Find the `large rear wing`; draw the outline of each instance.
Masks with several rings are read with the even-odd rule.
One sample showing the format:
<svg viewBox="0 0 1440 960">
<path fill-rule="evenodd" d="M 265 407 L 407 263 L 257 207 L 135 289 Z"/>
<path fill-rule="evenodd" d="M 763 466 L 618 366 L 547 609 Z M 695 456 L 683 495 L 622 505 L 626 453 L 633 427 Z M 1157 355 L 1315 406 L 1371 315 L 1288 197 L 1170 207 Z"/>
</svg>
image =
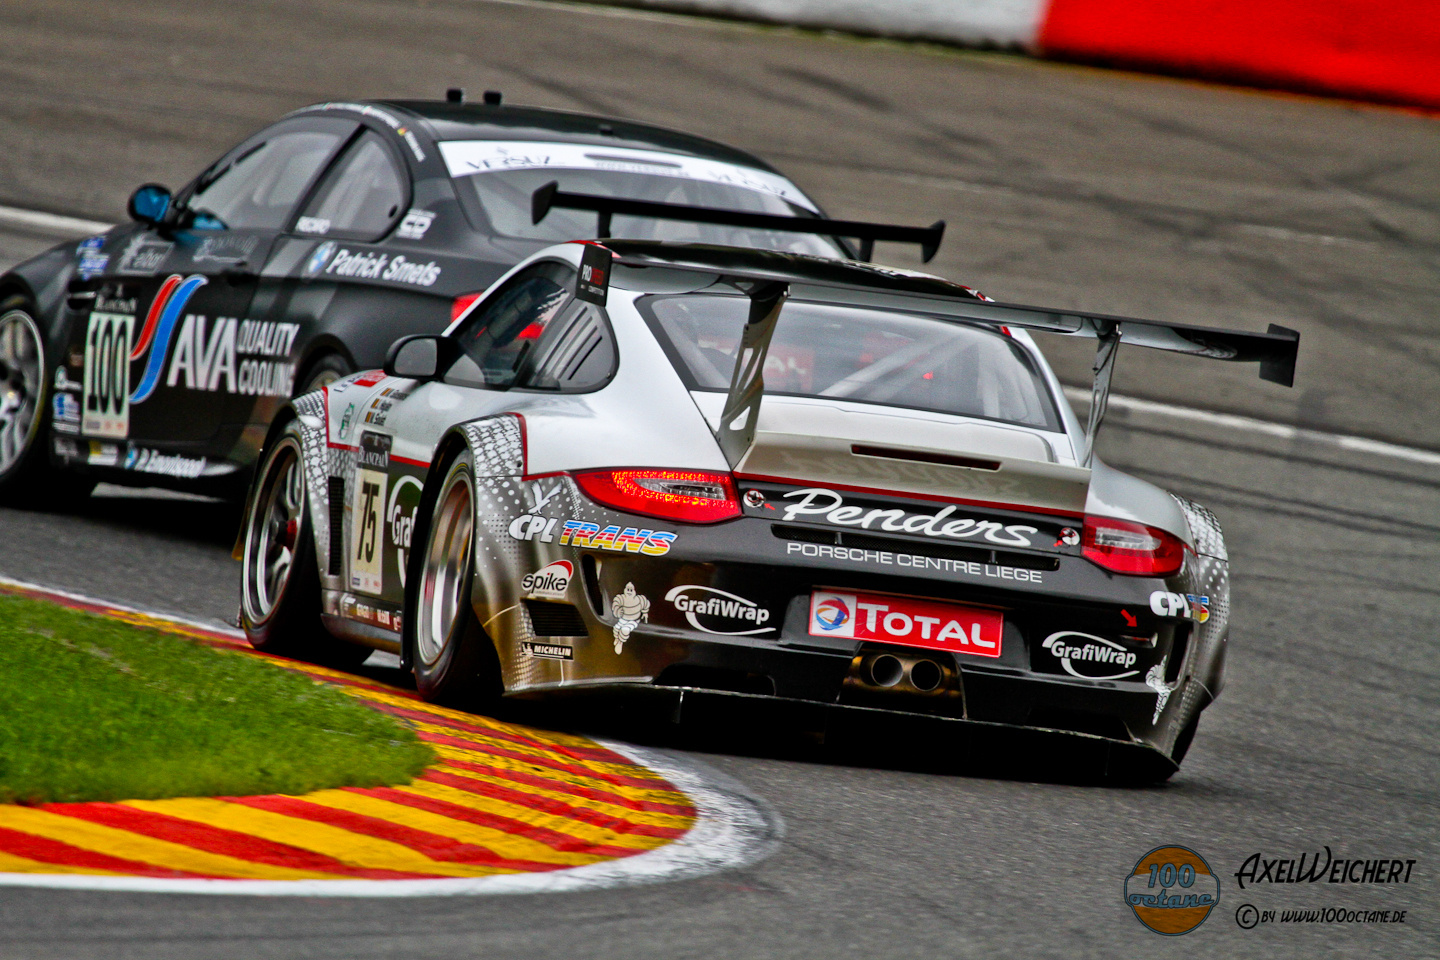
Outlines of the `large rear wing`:
<svg viewBox="0 0 1440 960">
<path fill-rule="evenodd" d="M 943 239 L 945 222 L 941 220 L 925 228 L 836 220 L 814 217 L 799 217 L 757 213 L 560 191 L 558 181 L 552 181 L 532 193 L 532 222 L 537 225 L 555 207 L 593 211 L 598 214 L 597 239 L 609 239 L 613 214 L 647 218 L 753 228 L 860 240 L 859 260 L 870 261 L 876 240 L 916 244 L 922 248 L 922 261 L 928 263 L 933 259 Z"/>
<path fill-rule="evenodd" d="M 728 456 L 741 456 L 752 440 L 763 383 L 764 361 L 781 308 L 786 298 L 925 315 L 941 319 L 1096 339 L 1097 345 L 1086 444 L 1081 463 L 1088 467 L 1093 459 L 1095 437 L 1105 414 L 1116 355 L 1121 342 L 1170 352 L 1232 362 L 1257 363 L 1261 379 L 1288 387 L 1293 386 L 1300 335 L 1297 331 L 1273 324 L 1263 333 L 1165 322 L 1084 311 L 1003 303 L 986 300 L 968 287 L 926 274 L 797 254 L 691 244 L 669 244 L 651 241 L 606 240 L 619 283 L 644 286 L 644 268 L 660 268 L 710 274 L 750 297 L 751 307 L 722 421 L 721 443 Z"/>
</svg>

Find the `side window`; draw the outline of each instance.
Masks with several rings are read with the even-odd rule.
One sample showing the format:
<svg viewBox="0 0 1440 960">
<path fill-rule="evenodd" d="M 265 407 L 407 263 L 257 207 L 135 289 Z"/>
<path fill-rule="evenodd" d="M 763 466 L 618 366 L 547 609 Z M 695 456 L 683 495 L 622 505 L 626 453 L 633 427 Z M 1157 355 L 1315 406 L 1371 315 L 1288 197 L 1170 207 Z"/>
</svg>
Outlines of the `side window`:
<svg viewBox="0 0 1440 960">
<path fill-rule="evenodd" d="M 331 129 L 291 129 L 272 132 L 247 145 L 227 163 L 207 175 L 185 202 L 188 209 L 196 214 L 196 227 L 205 229 L 280 229 L 291 215 L 295 206 L 326 161 L 340 145 L 353 124 L 344 124 Z"/>
<path fill-rule="evenodd" d="M 613 375 L 616 361 L 616 352 L 612 331 L 598 308 L 576 300 L 574 309 L 565 311 L 565 316 L 555 323 L 538 349 L 539 359 L 524 385 L 533 389 L 576 391 L 592 390 L 604 384 Z"/>
<path fill-rule="evenodd" d="M 505 387 L 515 386 L 527 358 L 536 347 L 543 333 L 571 301 L 576 280 L 576 269 L 568 264 L 546 261 L 532 266 L 514 277 L 480 304 L 451 335 L 460 345 L 465 354 L 451 370 L 451 376 L 481 382 L 486 386 Z"/>
<path fill-rule="evenodd" d="M 330 173 L 297 222 L 296 232 L 374 241 L 386 233 L 405 205 L 407 193 L 406 174 L 378 133 L 368 130 L 360 136 Z"/>
</svg>

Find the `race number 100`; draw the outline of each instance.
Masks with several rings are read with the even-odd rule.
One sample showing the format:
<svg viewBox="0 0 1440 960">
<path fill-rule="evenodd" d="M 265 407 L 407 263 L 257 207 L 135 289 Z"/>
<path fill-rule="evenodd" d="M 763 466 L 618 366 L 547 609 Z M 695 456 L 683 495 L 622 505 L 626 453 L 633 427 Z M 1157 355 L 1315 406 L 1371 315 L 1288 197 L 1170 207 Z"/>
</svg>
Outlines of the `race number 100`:
<svg viewBox="0 0 1440 960">
<path fill-rule="evenodd" d="M 82 433 L 86 435 L 122 439 L 128 436 L 130 356 L 134 316 L 92 311 L 85 341 L 83 382 Z"/>
</svg>

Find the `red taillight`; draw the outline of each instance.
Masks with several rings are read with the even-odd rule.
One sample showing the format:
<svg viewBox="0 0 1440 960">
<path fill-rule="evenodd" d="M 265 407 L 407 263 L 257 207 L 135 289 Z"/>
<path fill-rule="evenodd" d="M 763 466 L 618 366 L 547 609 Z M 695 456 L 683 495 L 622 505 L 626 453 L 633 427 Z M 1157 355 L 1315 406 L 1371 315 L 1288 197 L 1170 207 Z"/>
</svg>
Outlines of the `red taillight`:
<svg viewBox="0 0 1440 960">
<path fill-rule="evenodd" d="M 714 523 L 740 516 L 741 510 L 733 478 L 727 473 L 649 469 L 593 470 L 575 474 L 575 480 L 585 494 L 602 505 L 626 512 L 690 523 Z"/>
<path fill-rule="evenodd" d="M 1083 556 L 1106 569 L 1120 574 L 1146 576 L 1167 576 L 1179 570 L 1183 563 L 1186 546 L 1183 541 L 1168 532 L 1135 522 L 1108 518 L 1086 516 L 1082 538 Z"/>
<path fill-rule="evenodd" d="M 452 323 L 463 315 L 482 295 L 484 291 L 478 291 L 461 295 L 455 298 L 452 303 L 450 314 Z"/>
</svg>

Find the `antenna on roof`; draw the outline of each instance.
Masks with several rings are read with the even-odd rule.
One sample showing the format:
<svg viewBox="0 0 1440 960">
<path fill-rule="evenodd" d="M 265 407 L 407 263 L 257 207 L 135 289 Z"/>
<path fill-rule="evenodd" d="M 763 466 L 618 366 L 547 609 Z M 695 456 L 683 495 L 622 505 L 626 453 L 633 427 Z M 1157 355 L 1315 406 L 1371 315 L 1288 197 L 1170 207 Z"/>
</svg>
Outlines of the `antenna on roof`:
<svg viewBox="0 0 1440 960">
<path fill-rule="evenodd" d="M 459 104 L 464 103 L 465 99 L 465 92 L 463 88 L 457 87 L 447 88 L 445 98 L 448 103 Z"/>
<path fill-rule="evenodd" d="M 483 95 L 483 101 L 486 106 L 500 106 L 502 101 L 502 95 L 501 91 L 493 90 L 486 90 Z"/>
</svg>

